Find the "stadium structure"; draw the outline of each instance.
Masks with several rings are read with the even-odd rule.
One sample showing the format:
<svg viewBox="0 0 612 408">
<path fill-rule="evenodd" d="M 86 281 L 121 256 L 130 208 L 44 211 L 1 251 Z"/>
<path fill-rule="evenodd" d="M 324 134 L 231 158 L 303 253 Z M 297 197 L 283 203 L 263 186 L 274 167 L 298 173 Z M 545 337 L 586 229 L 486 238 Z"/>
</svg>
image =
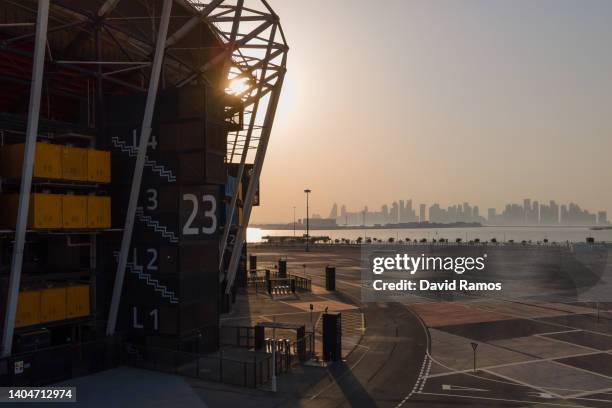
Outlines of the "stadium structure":
<svg viewBox="0 0 612 408">
<path fill-rule="evenodd" d="M 2 343 L 0 362 L 0 384 L 43 384 L 110 367 L 126 349 L 143 356 L 148 347 L 213 352 L 219 348 L 219 315 L 230 310 L 236 289 L 246 283 L 245 237 L 252 207 L 259 204 L 259 182 L 286 69 L 288 47 L 278 17 L 265 0 L 1 0 L 0 7 L 0 272 Z"/>
</svg>

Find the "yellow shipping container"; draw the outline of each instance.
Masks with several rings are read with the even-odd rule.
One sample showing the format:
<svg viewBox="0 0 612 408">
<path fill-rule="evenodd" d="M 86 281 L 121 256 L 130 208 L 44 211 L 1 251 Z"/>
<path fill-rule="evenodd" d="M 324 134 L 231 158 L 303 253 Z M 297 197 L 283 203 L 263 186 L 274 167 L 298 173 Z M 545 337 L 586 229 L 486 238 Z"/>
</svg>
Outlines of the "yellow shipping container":
<svg viewBox="0 0 612 408">
<path fill-rule="evenodd" d="M 88 181 L 88 149 L 64 146 L 62 150 L 62 178 L 66 180 L 77 181 Z"/>
<path fill-rule="evenodd" d="M 88 173 L 88 181 L 99 183 L 110 183 L 111 179 L 110 152 L 91 149 L 88 149 L 87 153 L 88 155 L 87 159 Z"/>
<path fill-rule="evenodd" d="M 67 318 L 71 318 L 87 316 L 90 314 L 90 292 L 89 285 L 80 285 L 76 286 L 71 286 L 66 288 L 66 314 Z"/>
<path fill-rule="evenodd" d="M 62 195 L 62 218 L 63 228 L 68 229 L 87 229 L 87 213 L 88 207 L 87 200 L 87 196 L 69 195 Z"/>
<path fill-rule="evenodd" d="M 111 198 L 106 196 L 87 196 L 87 210 L 88 228 L 110 228 L 111 224 Z"/>
<path fill-rule="evenodd" d="M 62 228 L 62 195 L 55 194 L 33 193 L 30 197 L 29 211 L 27 228 L 32 229 L 58 229 Z M 6 194 L 0 196 L 0 224 L 3 228 L 14 229 L 16 224 L 17 212 L 19 201 L 19 194 Z"/>
<path fill-rule="evenodd" d="M 29 291 L 23 291 L 19 293 L 18 302 L 15 320 L 15 327 L 22 327 L 34 325 L 40 323 L 41 319 L 40 313 L 41 309 L 41 291 L 37 290 L 33 290 Z"/>
<path fill-rule="evenodd" d="M 33 173 L 33 178 L 50 179 L 56 179 L 58 180 L 62 178 L 62 146 L 46 143 L 37 142 L 36 145 Z M 22 167 L 24 151 L 24 144 L 12 144 L 3 146 L 0 150 L 0 176 L 7 178 L 21 179 Z"/>
<path fill-rule="evenodd" d="M 41 323 L 62 320 L 66 319 L 66 287 L 56 288 L 43 289 L 41 292 Z"/>
</svg>

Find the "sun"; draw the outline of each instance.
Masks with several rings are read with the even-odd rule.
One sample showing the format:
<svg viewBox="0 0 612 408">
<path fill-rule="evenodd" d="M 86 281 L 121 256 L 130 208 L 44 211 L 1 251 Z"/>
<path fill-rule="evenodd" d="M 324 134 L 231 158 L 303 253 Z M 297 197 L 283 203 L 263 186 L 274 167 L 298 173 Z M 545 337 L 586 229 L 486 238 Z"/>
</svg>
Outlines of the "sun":
<svg viewBox="0 0 612 408">
<path fill-rule="evenodd" d="M 238 79 L 231 80 L 227 89 L 227 92 L 231 94 L 238 95 L 242 93 L 247 90 L 248 90 L 249 86 L 246 78 L 236 78 Z"/>
</svg>

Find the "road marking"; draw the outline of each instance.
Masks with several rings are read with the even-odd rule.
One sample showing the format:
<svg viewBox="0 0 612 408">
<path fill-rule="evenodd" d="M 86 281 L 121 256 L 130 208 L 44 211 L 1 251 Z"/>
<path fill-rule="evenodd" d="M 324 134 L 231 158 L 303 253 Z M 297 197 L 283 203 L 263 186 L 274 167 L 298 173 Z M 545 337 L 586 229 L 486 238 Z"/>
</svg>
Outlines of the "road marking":
<svg viewBox="0 0 612 408">
<path fill-rule="evenodd" d="M 601 332 L 591 330 L 553 322 L 545 320 L 541 320 L 534 318 L 532 318 L 505 311 L 497 313 L 504 315 L 512 316 L 522 320 L 526 320 L 535 322 L 542 323 L 563 328 L 572 329 L 599 335 L 610 337 L 612 337 L 612 334 Z M 510 303 L 525 304 L 525 303 L 507 300 L 501 299 L 497 299 L 503 302 Z M 564 316 L 580 316 L 584 314 L 569 313 Z M 475 306 L 473 307 L 486 311 L 490 311 L 485 308 Z M 493 298 L 487 297 L 489 299 Z"/>
<path fill-rule="evenodd" d="M 426 354 L 424 359 L 418 376 L 413 388 L 407 396 L 395 406 L 398 408 L 404 405 L 410 397 L 416 393 L 422 391 L 426 378 L 427 378 L 425 372 L 428 360 L 430 361 L 427 354 Z"/>
<path fill-rule="evenodd" d="M 467 395 L 452 394 L 452 395 L 442 393 L 422 392 L 418 394 L 427 395 L 440 396 L 456 398 L 464 398 L 484 400 L 495 401 L 511 402 L 515 402 L 525 404 L 537 404 L 557 406 L 565 407 L 582 408 L 590 408 L 583 405 L 577 405 L 561 403 L 557 403 L 541 401 L 533 401 L 523 400 L 509 399 L 489 397 L 483 397 Z"/>
<path fill-rule="evenodd" d="M 463 374 L 477 379 L 496 383 L 512 385 L 514 386 L 521 385 L 525 386 L 525 387 L 538 389 L 538 388 L 525 383 L 526 384 L 520 384 L 520 382 L 513 379 L 508 379 L 511 381 L 504 381 L 480 376 L 472 373 L 472 369 L 457 371 L 436 360 L 435 358 L 430 355 L 430 359 L 437 364 L 444 368 L 451 370 L 451 372 L 431 375 L 427 378 L 433 378 L 458 374 Z M 524 362 L 506 364 L 481 368 L 480 370 L 487 372 L 501 378 L 507 378 L 493 371 L 487 371 L 488 369 L 505 367 L 527 363 L 532 363 L 540 361 L 547 361 L 544 359 L 540 360 L 536 360 Z M 579 392 L 575 395 L 589 395 L 591 391 L 552 387 L 547 387 L 548 390 L 568 391 Z M 598 353 L 587 353 L 583 355 L 600 354 Z M 553 361 L 551 357 L 550 361 Z M 549 391 L 543 390 L 545 392 Z"/>
<path fill-rule="evenodd" d="M 420 316 L 409 307 L 404 305 L 409 312 L 413 314 L 421 326 L 425 334 L 426 340 L 426 347 L 424 359 L 421 368 L 421 370 L 413 388 L 409 394 L 395 407 L 398 408 L 405 404 L 416 392 L 422 392 L 430 372 L 432 361 L 433 360 L 429 352 L 431 347 L 431 343 L 429 331 L 427 327 L 424 323 Z"/>
<path fill-rule="evenodd" d="M 528 392 L 527 395 L 539 398 L 547 399 L 551 399 L 555 398 L 552 394 L 545 392 Z"/>
<path fill-rule="evenodd" d="M 562 334 L 567 333 L 583 331 L 580 329 L 571 329 L 573 330 L 556 331 L 554 332 L 538 333 L 534 335 L 539 336 L 544 336 L 558 334 Z"/>
<path fill-rule="evenodd" d="M 592 351 L 596 351 L 603 352 L 602 350 L 598 350 L 594 348 L 582 345 L 581 345 L 568 341 L 542 335 L 542 336 L 536 334 L 533 336 L 549 340 L 555 342 L 562 343 L 574 346 L 575 347 L 581 348 Z"/>
<path fill-rule="evenodd" d="M 528 388 L 534 389 L 546 394 L 550 394 L 559 399 L 565 399 L 560 395 L 550 391 L 552 389 L 558 390 L 560 389 L 551 387 L 549 388 L 544 388 L 537 386 L 518 380 L 514 378 L 503 375 L 494 371 L 491 371 L 484 369 L 482 371 L 501 378 L 505 379 L 514 383 L 514 385 L 518 384 L 524 386 Z"/>
<path fill-rule="evenodd" d="M 612 388 L 608 388 L 604 389 L 590 391 L 586 391 L 568 396 L 566 398 L 570 399 L 583 397 L 596 394 L 603 394 L 612 395 Z"/>
<path fill-rule="evenodd" d="M 441 389 L 447 391 L 463 391 L 484 392 L 489 392 L 492 390 L 483 389 L 479 388 L 475 388 L 446 384 L 442 384 Z"/>
<path fill-rule="evenodd" d="M 607 353 L 607 351 L 602 351 L 593 349 L 593 351 L 562 356 L 551 357 L 508 363 L 482 367 L 483 370 L 487 369 L 491 369 L 515 366 L 519 365 L 535 363 L 540 362 L 551 362 L 560 359 L 564 359 L 568 358 L 588 356 Z M 453 371 L 445 373 L 440 373 L 431 375 L 430 378 L 442 377 L 454 374 L 471 373 L 473 369 L 456 370 L 451 367 L 447 366 L 439 361 L 432 357 L 435 362 L 444 368 L 448 369 Z M 488 342 L 484 344 L 490 345 Z"/>
<path fill-rule="evenodd" d="M 554 363 L 580 371 L 586 372 L 590 374 L 602 377 L 607 379 L 612 380 L 612 377 L 593 371 L 570 365 L 559 361 L 553 360 L 552 363 Z"/>
<path fill-rule="evenodd" d="M 591 398 L 574 398 L 572 399 L 577 399 L 581 400 L 597 402 L 612 402 L 612 400 L 595 399 Z"/>
</svg>

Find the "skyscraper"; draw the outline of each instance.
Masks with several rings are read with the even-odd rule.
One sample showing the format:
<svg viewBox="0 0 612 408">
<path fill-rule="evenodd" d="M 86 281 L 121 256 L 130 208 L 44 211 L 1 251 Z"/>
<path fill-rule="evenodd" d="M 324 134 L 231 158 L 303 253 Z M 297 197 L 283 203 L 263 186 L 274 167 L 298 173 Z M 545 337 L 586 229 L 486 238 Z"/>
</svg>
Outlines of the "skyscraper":
<svg viewBox="0 0 612 408">
<path fill-rule="evenodd" d="M 426 205 L 424 204 L 420 204 L 419 209 L 419 220 L 421 223 L 426 221 Z"/>
<path fill-rule="evenodd" d="M 330 213 L 329 218 L 333 219 L 337 219 L 338 217 L 338 208 L 337 203 L 334 203 L 333 205 Z"/>
<path fill-rule="evenodd" d="M 597 217 L 597 221 L 598 225 L 607 225 L 608 223 L 607 216 L 607 212 L 605 211 L 599 211 Z"/>
<path fill-rule="evenodd" d="M 495 223 L 496 221 L 497 216 L 496 215 L 496 209 L 494 208 L 488 208 L 487 219 L 488 223 L 491 224 Z"/>
<path fill-rule="evenodd" d="M 388 222 L 392 224 L 398 223 L 399 219 L 399 207 L 397 202 L 393 202 L 391 208 L 390 212 L 389 221 Z"/>
</svg>

